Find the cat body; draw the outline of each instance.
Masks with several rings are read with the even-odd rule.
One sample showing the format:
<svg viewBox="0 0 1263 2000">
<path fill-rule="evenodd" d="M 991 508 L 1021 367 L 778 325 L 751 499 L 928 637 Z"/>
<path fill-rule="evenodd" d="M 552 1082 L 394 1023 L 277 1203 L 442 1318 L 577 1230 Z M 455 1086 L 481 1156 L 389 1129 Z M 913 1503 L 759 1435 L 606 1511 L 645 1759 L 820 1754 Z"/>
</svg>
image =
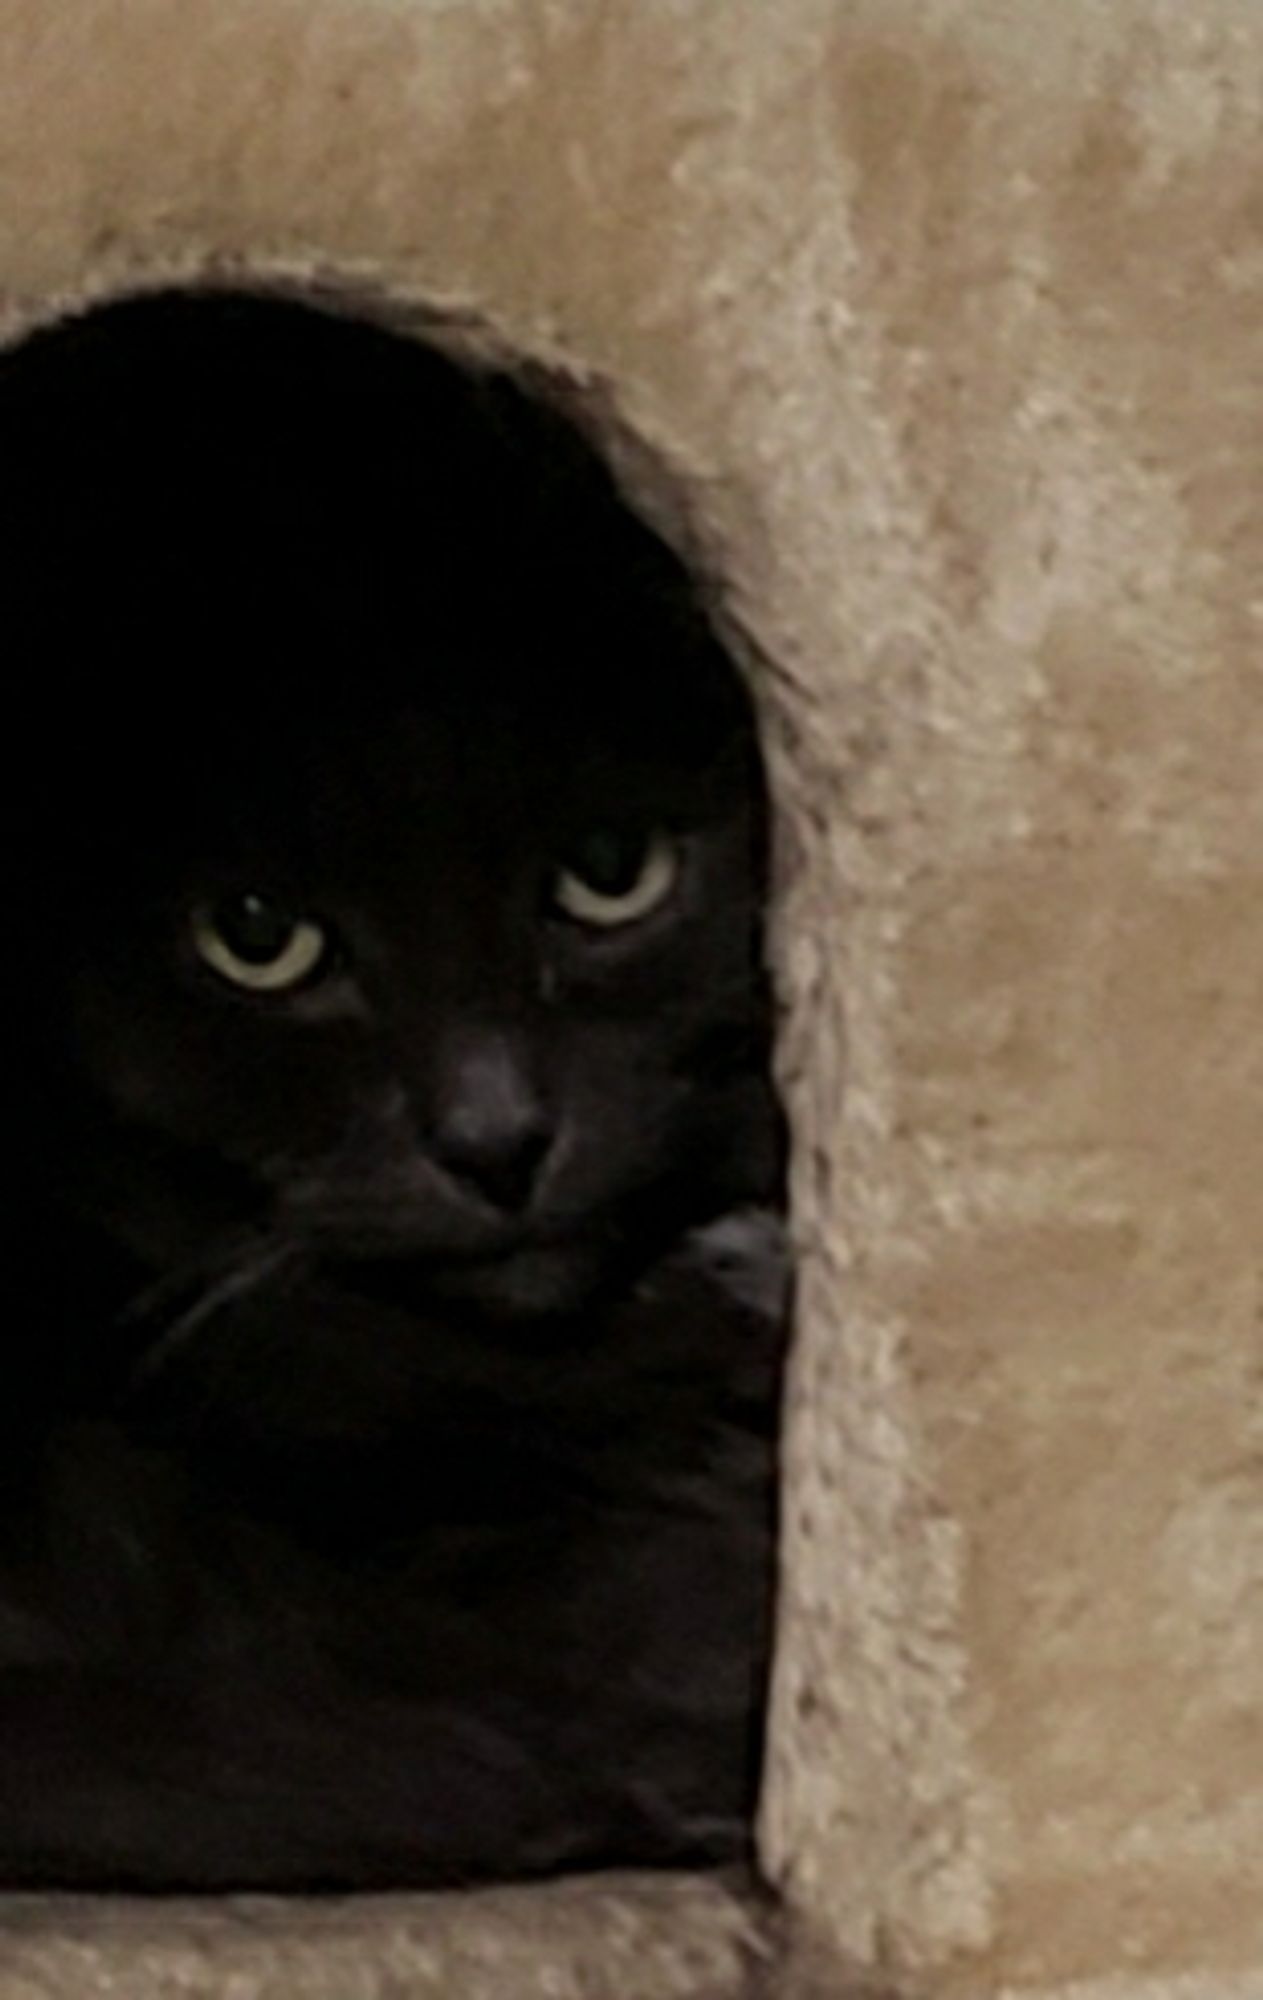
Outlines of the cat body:
<svg viewBox="0 0 1263 2000">
<path fill-rule="evenodd" d="M 100 1416 L 53 1424 L 6 1474 L 0 1685 L 0 1875 L 9 1884 L 169 1889 L 369 1887 L 458 1883 L 604 1863 L 703 1863 L 742 1856 L 757 1762 L 772 1531 L 767 1413 L 775 1394 L 775 1320 L 735 1299 L 701 1231 L 560 1364 L 488 1369 L 488 1380 L 421 1394 L 394 1438 L 344 1436 L 283 1457 L 271 1423 L 249 1450 L 171 1448 Z M 295 1338 L 341 1317 L 351 1338 L 372 1341 L 380 1323 L 342 1299 L 293 1298 Z M 766 1276 L 778 1263 L 768 1218 L 750 1213 L 742 1253 Z M 736 1351 L 717 1394 L 714 1343 L 720 1326 Z M 635 1344 L 634 1396 L 614 1350 Z"/>
<path fill-rule="evenodd" d="M 760 961 L 765 809 L 749 705 L 675 561 L 621 503 L 587 447 L 511 384 L 293 306 L 178 299 L 125 304 L 35 342 L 0 367 L 0 429 L 24 478 L 5 539 L 13 623 L 28 656 L 9 745 L 10 907 L 24 962 L 5 1000 L 15 1102 L 0 1470 L 0 1883 L 150 1889 L 378 1887 L 498 1879 L 567 1867 L 731 1860 L 745 1852 L 756 1783 L 772 1592 L 775 1418 L 787 1289 L 779 1209 L 784 1132 L 768 1078 L 769 1004 Z"/>
</svg>

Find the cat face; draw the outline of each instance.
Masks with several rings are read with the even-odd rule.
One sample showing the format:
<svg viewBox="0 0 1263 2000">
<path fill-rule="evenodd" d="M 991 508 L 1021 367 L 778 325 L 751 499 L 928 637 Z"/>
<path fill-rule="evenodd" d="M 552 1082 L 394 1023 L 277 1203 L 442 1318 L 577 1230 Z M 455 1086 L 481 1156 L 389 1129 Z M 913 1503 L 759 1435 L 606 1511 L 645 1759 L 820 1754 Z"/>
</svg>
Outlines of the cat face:
<svg viewBox="0 0 1263 2000">
<path fill-rule="evenodd" d="M 215 1265 L 240 1242 L 278 1244 L 309 1262 L 369 1272 L 470 1313 L 511 1319 L 568 1311 L 683 1224 L 767 1191 L 777 1151 L 759 937 L 765 814 L 750 707 L 673 557 L 619 502 L 605 470 L 567 427 L 499 377 L 474 379 L 410 344 L 288 307 L 174 300 L 116 307 L 12 363 L 0 396 L 23 512 L 12 524 L 11 621 L 33 663 L 59 779 L 44 820 L 35 806 L 37 1007 L 58 1193 L 157 1279 Z"/>
<path fill-rule="evenodd" d="M 394 1264 L 428 1293 L 511 1314 L 571 1305 L 632 1246 L 681 1212 L 713 1204 L 766 1153 L 758 931 L 759 823 L 744 757 L 674 774 L 603 741 L 601 703 L 562 726 L 532 700 L 510 714 L 470 704 L 411 706 L 328 735 L 298 728 L 186 771 L 173 824 L 168 787 L 160 835 L 113 843 L 109 868 L 88 870 L 64 974 L 65 1038 L 84 1103 L 96 1107 L 94 1191 L 135 1253 L 158 1270 L 209 1252 L 225 1230 L 267 1229 L 322 1261 Z"/>
<path fill-rule="evenodd" d="M 37 786 L 12 771 L 7 796 L 31 805 L 20 849 L 34 1006 L 46 1074 L 35 1090 L 59 1196 L 157 1278 L 215 1266 L 241 1242 L 280 1244 L 311 1262 L 380 1271 L 456 1308 L 510 1318 L 567 1311 L 677 1226 L 766 1189 L 777 1148 L 759 951 L 764 808 L 749 706 L 675 559 L 621 502 L 604 467 L 564 422 L 499 376 L 472 376 L 408 342 L 287 305 L 171 298 L 120 305 L 30 344 L 0 367 L 0 435 L 11 467 L 7 623 L 28 665 L 16 742 L 45 744 Z"/>
</svg>

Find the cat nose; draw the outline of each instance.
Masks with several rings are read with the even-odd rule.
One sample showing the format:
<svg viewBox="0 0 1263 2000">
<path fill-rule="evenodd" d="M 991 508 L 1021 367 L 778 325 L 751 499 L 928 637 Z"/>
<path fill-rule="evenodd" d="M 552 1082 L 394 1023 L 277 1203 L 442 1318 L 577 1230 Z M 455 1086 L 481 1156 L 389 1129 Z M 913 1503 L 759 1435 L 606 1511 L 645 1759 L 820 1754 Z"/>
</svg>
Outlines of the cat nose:
<svg viewBox="0 0 1263 2000">
<path fill-rule="evenodd" d="M 503 1037 L 492 1037 L 469 1047 L 452 1063 L 437 1109 L 431 1144 L 436 1161 L 452 1178 L 472 1189 L 482 1200 L 505 1212 L 517 1212 L 526 1206 L 540 1166 L 554 1135 L 547 1112 L 525 1069 Z"/>
</svg>

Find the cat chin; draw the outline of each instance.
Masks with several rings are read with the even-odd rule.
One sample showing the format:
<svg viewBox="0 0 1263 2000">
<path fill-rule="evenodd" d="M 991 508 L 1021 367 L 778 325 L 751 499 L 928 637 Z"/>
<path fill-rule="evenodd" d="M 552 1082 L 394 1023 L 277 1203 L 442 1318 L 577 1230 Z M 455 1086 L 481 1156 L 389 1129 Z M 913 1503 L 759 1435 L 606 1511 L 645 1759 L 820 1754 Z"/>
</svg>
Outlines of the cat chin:
<svg viewBox="0 0 1263 2000">
<path fill-rule="evenodd" d="M 566 1321 L 580 1313 L 601 1288 L 604 1264 L 597 1250 L 570 1245 L 524 1248 L 498 1258 L 442 1265 L 426 1273 L 426 1288 L 435 1301 L 458 1310 L 464 1316 L 500 1327 Z"/>
</svg>

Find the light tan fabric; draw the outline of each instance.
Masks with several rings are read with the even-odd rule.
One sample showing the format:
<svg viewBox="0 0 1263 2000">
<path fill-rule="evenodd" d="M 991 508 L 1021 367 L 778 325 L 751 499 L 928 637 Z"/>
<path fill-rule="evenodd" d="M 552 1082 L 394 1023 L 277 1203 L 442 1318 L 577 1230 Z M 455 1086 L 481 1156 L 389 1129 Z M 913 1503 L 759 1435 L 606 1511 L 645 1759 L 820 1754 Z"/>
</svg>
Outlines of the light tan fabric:
<svg viewBox="0 0 1263 2000">
<path fill-rule="evenodd" d="M 1258 0 L 137 0 L 0 0 L 0 302 L 10 334 L 68 303 L 185 275 L 321 286 L 348 305 L 436 313 L 575 371 L 637 488 L 708 560 L 758 681 L 782 826 L 777 935 L 803 1301 L 788 1430 L 782 1622 L 763 1833 L 767 1869 L 789 1902 L 751 1958 L 726 1897 L 683 1887 L 310 1917 L 51 1912 L 0 1917 L 0 1995 L 375 1994 L 688 1996 L 840 1991 L 840 1953 L 929 1995 L 1228 2000 L 1263 1992 L 1263 1388 L 1257 1205 L 1263 1173 L 1263 9 Z"/>
</svg>

